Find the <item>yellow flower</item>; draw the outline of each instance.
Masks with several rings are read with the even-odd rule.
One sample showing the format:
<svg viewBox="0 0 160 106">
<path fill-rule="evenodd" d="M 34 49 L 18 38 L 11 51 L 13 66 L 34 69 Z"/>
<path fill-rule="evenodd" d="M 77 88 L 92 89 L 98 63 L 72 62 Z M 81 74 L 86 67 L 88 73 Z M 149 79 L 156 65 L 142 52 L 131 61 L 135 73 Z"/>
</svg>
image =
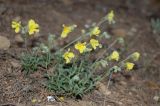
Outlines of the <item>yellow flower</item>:
<svg viewBox="0 0 160 106">
<path fill-rule="evenodd" d="M 133 69 L 134 65 L 134 63 L 128 62 L 126 62 L 125 66 L 128 71 Z"/>
<path fill-rule="evenodd" d="M 12 25 L 11 25 L 14 30 L 15 28 L 15 32 L 18 33 L 20 32 L 21 26 L 21 22 L 13 21 L 12 20 Z"/>
<path fill-rule="evenodd" d="M 66 63 L 70 63 L 71 59 L 75 57 L 74 53 L 69 51 L 71 50 L 69 48 L 68 51 L 63 54 L 63 58 L 65 59 Z"/>
<path fill-rule="evenodd" d="M 140 53 L 138 52 L 134 52 L 132 55 L 133 60 L 135 61 L 139 60 L 140 56 Z"/>
<path fill-rule="evenodd" d="M 114 60 L 118 61 L 119 59 L 119 53 L 117 51 L 113 51 L 111 55 L 109 57 L 110 60 Z"/>
<path fill-rule="evenodd" d="M 83 43 L 79 42 L 76 44 L 75 45 L 75 49 L 76 49 L 81 53 L 83 53 L 86 49 L 86 42 Z"/>
<path fill-rule="evenodd" d="M 39 32 L 39 25 L 32 19 L 30 19 L 28 23 L 28 29 L 29 35 L 31 35 L 35 33 Z"/>
<path fill-rule="evenodd" d="M 107 15 L 107 17 L 106 17 L 109 23 L 110 24 L 115 22 L 114 19 L 114 11 L 112 9 Z"/>
<path fill-rule="evenodd" d="M 32 103 L 36 103 L 37 101 L 37 99 L 32 99 L 31 101 Z"/>
<path fill-rule="evenodd" d="M 90 43 L 94 50 L 98 47 L 102 48 L 101 47 L 103 46 L 99 43 L 99 41 L 95 39 L 91 39 L 90 42 Z"/>
<path fill-rule="evenodd" d="M 76 26 L 77 28 L 77 25 L 73 25 L 69 26 L 63 25 L 63 32 L 62 30 L 61 36 L 62 38 L 66 38 L 67 37 L 69 33 L 73 31 Z"/>
<path fill-rule="evenodd" d="M 92 36 L 93 35 L 99 36 L 100 32 L 101 32 L 99 28 L 100 27 L 94 27 L 92 30 L 90 35 Z"/>
<path fill-rule="evenodd" d="M 60 101 L 64 101 L 64 97 L 62 96 L 60 97 L 59 98 Z"/>
</svg>

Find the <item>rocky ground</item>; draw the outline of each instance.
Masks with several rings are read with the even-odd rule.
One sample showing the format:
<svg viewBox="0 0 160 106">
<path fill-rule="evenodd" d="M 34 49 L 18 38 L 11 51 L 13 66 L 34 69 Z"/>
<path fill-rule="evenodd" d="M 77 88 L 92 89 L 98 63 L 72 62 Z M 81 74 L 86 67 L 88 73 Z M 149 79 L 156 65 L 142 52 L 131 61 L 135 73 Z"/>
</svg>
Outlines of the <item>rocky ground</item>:
<svg viewBox="0 0 160 106">
<path fill-rule="evenodd" d="M 147 0 L 78 0 L 77 1 L 71 0 L 52 0 L 48 1 L 42 0 L 1 0 L 0 3 L 0 60 L 0 103 L 3 106 L 31 106 L 29 105 L 38 106 L 99 106 L 160 106 L 160 45 L 158 40 L 160 36 L 155 36 L 152 31 L 151 24 L 150 22 L 151 18 L 158 18 L 154 6 Z M 29 78 L 24 76 L 21 66 L 19 58 L 23 50 L 24 52 L 23 46 L 21 46 L 21 39 L 17 37 L 11 28 L 11 21 L 16 18 L 26 21 L 31 18 L 36 20 L 41 26 L 40 33 L 41 31 L 39 41 L 44 41 L 47 37 L 48 33 L 54 33 L 58 36 L 62 29 L 62 24 L 77 24 L 80 28 L 84 28 L 87 25 L 93 22 L 97 22 L 102 17 L 111 9 L 115 11 L 116 15 L 116 23 L 114 26 L 105 28 L 102 30 L 106 31 L 115 37 L 118 36 L 123 36 L 126 42 L 128 52 L 123 54 L 126 55 L 135 51 L 139 51 L 141 54 L 141 60 L 137 64 L 138 68 L 128 74 L 132 77 L 119 76 L 117 83 L 112 83 L 106 93 L 104 89 L 106 90 L 107 80 L 101 83 L 100 90 L 96 90 L 91 94 L 86 95 L 82 100 L 76 100 L 69 98 L 64 98 L 64 102 L 47 102 L 47 96 L 53 94 L 47 90 L 42 86 L 43 76 L 43 70 L 37 72 L 30 76 Z M 31 103 L 33 98 L 37 99 L 36 100 L 35 104 Z M 75 37 L 70 37 L 67 42 L 68 42 Z M 31 47 L 33 42 L 32 41 L 30 45 Z"/>
</svg>

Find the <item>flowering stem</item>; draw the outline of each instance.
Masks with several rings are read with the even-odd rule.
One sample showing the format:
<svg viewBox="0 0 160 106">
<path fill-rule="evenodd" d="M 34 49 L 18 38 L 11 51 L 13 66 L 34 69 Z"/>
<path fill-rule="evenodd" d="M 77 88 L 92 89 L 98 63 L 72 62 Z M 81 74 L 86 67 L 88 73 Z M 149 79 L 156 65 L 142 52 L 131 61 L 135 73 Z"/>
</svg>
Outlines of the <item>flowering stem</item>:
<svg viewBox="0 0 160 106">
<path fill-rule="evenodd" d="M 112 44 L 110 44 L 106 50 L 102 53 L 102 56 L 106 53 L 107 49 L 108 50 L 116 44 L 118 40 L 116 40 L 118 39 L 114 40 Z M 102 57 L 98 57 L 100 58 L 96 58 L 98 59 L 95 61 L 97 61 Z"/>
<path fill-rule="evenodd" d="M 91 67 L 92 69 L 93 67 L 98 60 L 102 58 L 100 57 L 103 56 L 106 52 L 108 50 L 112 47 L 117 43 L 118 39 L 117 38 L 114 42 L 113 40 L 113 43 L 109 45 L 107 49 L 101 54 L 102 55 L 98 57 L 100 58 L 97 58 Z"/>
<path fill-rule="evenodd" d="M 123 63 L 129 59 L 130 59 L 130 58 L 132 55 L 133 54 L 129 55 L 126 59 L 122 60 L 119 64 L 121 68 L 123 64 Z"/>
<path fill-rule="evenodd" d="M 77 38 L 71 42 L 67 44 L 67 45 L 60 49 L 60 51 L 62 51 L 66 48 L 74 43 L 79 40 L 83 37 L 85 36 L 89 36 L 90 34 L 90 32 L 86 33 L 81 35 Z M 101 21 L 98 22 L 97 25 L 94 26 L 98 26 L 98 27 L 107 20 L 104 18 L 102 18 Z"/>
<path fill-rule="evenodd" d="M 80 36 L 71 42 L 67 44 L 67 45 L 60 49 L 61 52 L 63 50 L 72 44 L 79 40 L 86 35 L 89 35 L 89 33 L 85 33 L 87 34 L 84 34 Z"/>
</svg>

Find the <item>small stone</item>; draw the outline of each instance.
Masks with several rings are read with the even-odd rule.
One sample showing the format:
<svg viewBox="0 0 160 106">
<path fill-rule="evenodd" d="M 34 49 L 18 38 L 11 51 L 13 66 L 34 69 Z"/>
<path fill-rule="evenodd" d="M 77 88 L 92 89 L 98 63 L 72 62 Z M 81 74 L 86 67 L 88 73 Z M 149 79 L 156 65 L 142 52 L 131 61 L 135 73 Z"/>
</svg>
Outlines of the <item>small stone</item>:
<svg viewBox="0 0 160 106">
<path fill-rule="evenodd" d="M 132 95 L 132 92 L 129 92 L 129 95 Z"/>
<path fill-rule="evenodd" d="M 42 100 L 38 99 L 38 103 L 42 102 L 40 101 Z"/>
<path fill-rule="evenodd" d="M 135 33 L 137 32 L 137 29 L 134 27 L 132 27 L 131 30 L 134 34 Z"/>
<path fill-rule="evenodd" d="M 123 105 L 123 103 L 122 102 L 118 102 L 119 105 Z"/>
<path fill-rule="evenodd" d="M 5 50 L 7 50 L 10 46 L 10 40 L 7 38 L 3 36 L 0 36 L 0 49 Z"/>
<path fill-rule="evenodd" d="M 130 29 L 130 31 L 128 31 L 127 35 L 132 36 L 134 36 L 137 31 L 137 29 L 133 27 L 133 28 Z"/>
<path fill-rule="evenodd" d="M 119 83 L 124 86 L 126 86 L 128 84 L 124 81 L 120 81 Z"/>
<path fill-rule="evenodd" d="M 15 35 L 15 41 L 19 43 L 23 43 L 24 41 L 22 37 L 20 36 L 22 35 Z"/>
<path fill-rule="evenodd" d="M 154 96 L 153 99 L 154 100 L 157 102 L 160 101 L 160 97 L 158 96 Z"/>
<path fill-rule="evenodd" d="M 101 93 L 105 95 L 110 95 L 111 94 L 111 90 L 110 92 L 105 85 L 103 83 L 99 82 L 98 82 L 97 86 L 97 90 Z"/>
<path fill-rule="evenodd" d="M 117 36 L 124 37 L 127 35 L 127 31 L 124 29 L 120 28 L 118 29 L 113 29 L 112 31 L 113 35 Z"/>
<path fill-rule="evenodd" d="M 16 60 L 11 60 L 11 62 L 10 62 L 14 68 L 20 67 L 21 66 L 19 62 Z"/>
<path fill-rule="evenodd" d="M 47 96 L 47 98 L 48 102 L 52 102 L 56 101 L 54 96 Z"/>
</svg>

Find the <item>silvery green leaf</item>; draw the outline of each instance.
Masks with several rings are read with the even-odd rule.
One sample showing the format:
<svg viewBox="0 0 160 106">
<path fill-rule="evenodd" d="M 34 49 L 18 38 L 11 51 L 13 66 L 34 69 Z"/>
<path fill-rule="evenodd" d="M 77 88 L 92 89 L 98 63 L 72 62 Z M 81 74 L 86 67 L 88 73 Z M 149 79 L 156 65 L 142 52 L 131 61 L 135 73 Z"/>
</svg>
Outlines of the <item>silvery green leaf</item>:
<svg viewBox="0 0 160 106">
<path fill-rule="evenodd" d="M 111 37 L 107 32 L 103 32 L 102 35 L 103 36 L 107 39 L 110 39 Z"/>
<path fill-rule="evenodd" d="M 107 61 L 102 59 L 102 60 L 99 61 L 103 68 L 105 68 L 108 64 L 108 62 Z"/>
<path fill-rule="evenodd" d="M 78 81 L 80 79 L 78 75 L 75 75 L 73 78 L 74 81 Z"/>
<path fill-rule="evenodd" d="M 116 73 L 121 71 L 121 68 L 117 66 L 112 66 L 114 67 L 110 68 L 110 72 L 115 72 Z"/>
<path fill-rule="evenodd" d="M 52 34 L 49 34 L 48 38 L 48 42 L 53 42 L 55 39 L 56 35 Z"/>
<path fill-rule="evenodd" d="M 159 33 L 160 31 L 160 19 L 151 19 L 151 26 L 153 30 L 153 33 Z"/>
<path fill-rule="evenodd" d="M 118 39 L 118 43 L 122 44 L 123 46 L 124 44 L 124 38 L 123 37 L 119 37 Z"/>
<path fill-rule="evenodd" d="M 42 43 L 40 46 L 41 49 L 43 53 L 48 53 L 49 52 L 49 48 L 45 45 Z"/>
<path fill-rule="evenodd" d="M 93 22 L 91 26 L 94 26 L 92 27 L 96 26 L 96 25 L 95 21 L 94 24 Z"/>
</svg>

